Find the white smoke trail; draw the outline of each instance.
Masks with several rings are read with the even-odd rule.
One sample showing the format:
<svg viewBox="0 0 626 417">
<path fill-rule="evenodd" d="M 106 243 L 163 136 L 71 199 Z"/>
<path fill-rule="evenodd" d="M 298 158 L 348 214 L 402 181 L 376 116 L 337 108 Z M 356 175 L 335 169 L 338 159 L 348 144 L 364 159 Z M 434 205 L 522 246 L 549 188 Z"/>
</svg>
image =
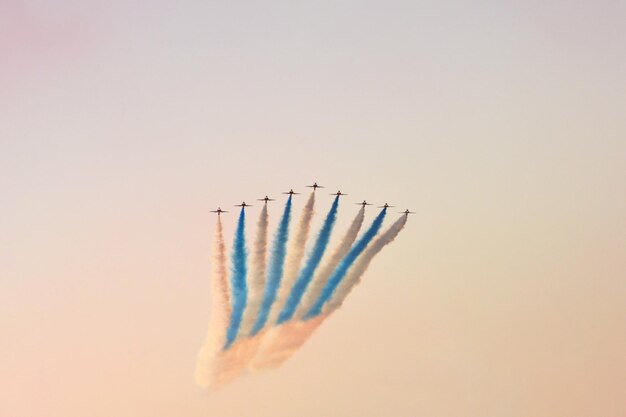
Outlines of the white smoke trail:
<svg viewBox="0 0 626 417">
<path fill-rule="evenodd" d="M 228 349 L 224 351 L 220 351 L 217 356 L 213 368 L 213 379 L 211 387 L 214 390 L 219 388 L 236 378 L 244 371 L 257 350 L 265 335 L 266 330 L 262 330 L 253 337 L 246 337 L 239 339 Z"/>
<path fill-rule="evenodd" d="M 310 229 L 311 221 L 314 212 L 315 192 L 311 192 L 307 202 L 303 208 L 301 217 L 297 232 L 290 245 L 285 271 L 276 299 L 274 302 L 267 322 L 269 326 L 274 325 L 280 311 L 283 307 L 298 276 L 302 260 L 304 256 L 305 248 Z"/>
<path fill-rule="evenodd" d="M 365 251 L 357 260 L 355 264 L 351 267 L 325 308 L 329 314 L 340 307 L 351 291 L 360 281 L 363 274 L 364 274 L 373 258 L 388 244 L 394 240 L 407 222 L 408 215 L 403 215 L 386 231 L 367 247 Z"/>
<path fill-rule="evenodd" d="M 262 341 L 257 353 L 250 363 L 249 367 L 250 371 L 255 372 L 267 369 L 275 368 L 279 366 L 288 359 L 303 345 L 326 318 L 327 314 L 323 313 L 305 322 L 297 320 L 293 320 L 280 326 L 268 329 L 265 337 Z"/>
<path fill-rule="evenodd" d="M 319 297 L 330 276 L 340 262 L 349 251 L 356 238 L 364 220 L 365 207 L 363 205 L 352 222 L 346 234 L 341 242 L 329 259 L 320 269 L 316 274 L 304 296 L 296 312 L 295 317 L 301 318 L 312 306 Z"/>
<path fill-rule="evenodd" d="M 268 212 L 266 203 L 261 211 L 257 226 L 257 232 L 252 257 L 252 268 L 249 285 L 248 304 L 245 310 L 240 332 L 241 337 L 248 336 L 256 320 L 263 298 L 265 281 L 268 227 Z"/>
<path fill-rule="evenodd" d="M 231 312 L 231 304 L 228 280 L 228 275 L 226 263 L 226 251 L 223 236 L 223 230 L 220 216 L 218 214 L 215 239 L 214 244 L 214 260 L 212 272 L 211 287 L 212 306 L 208 333 L 203 346 L 198 353 L 195 374 L 195 379 L 197 384 L 205 388 L 211 386 L 214 380 L 215 368 L 218 353 L 221 349 L 225 341 L 227 329 Z"/>
</svg>

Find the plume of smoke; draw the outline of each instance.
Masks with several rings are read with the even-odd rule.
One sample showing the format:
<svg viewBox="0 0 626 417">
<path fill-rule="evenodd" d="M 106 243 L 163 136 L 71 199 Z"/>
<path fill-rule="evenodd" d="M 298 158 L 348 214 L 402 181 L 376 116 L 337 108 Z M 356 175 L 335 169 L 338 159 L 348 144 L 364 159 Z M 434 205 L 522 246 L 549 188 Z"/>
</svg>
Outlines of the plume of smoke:
<svg viewBox="0 0 626 417">
<path fill-rule="evenodd" d="M 336 290 L 335 293 L 326 306 L 325 311 L 329 314 L 340 307 L 354 287 L 360 282 L 361 278 L 367 269 L 372 260 L 383 248 L 394 240 L 406 224 L 408 216 L 403 214 L 392 226 L 369 245 L 365 251 L 350 269 L 344 279 Z"/>
<path fill-rule="evenodd" d="M 350 268 L 356 259 L 364 250 L 377 233 L 381 226 L 386 214 L 386 209 L 385 207 L 375 219 L 370 227 L 361 238 L 357 241 L 337 267 L 322 290 L 320 297 L 315 301 L 313 305 L 305 314 L 304 319 L 308 320 L 320 314 L 324 305 L 332 296 L 335 290 Z"/>
<path fill-rule="evenodd" d="M 266 263 L 268 224 L 267 202 L 263 207 L 257 225 L 257 233 L 254 245 L 252 260 L 252 268 L 249 286 L 249 291 L 248 304 L 245 310 L 240 332 L 243 337 L 249 335 L 253 325 L 258 315 L 262 300 L 263 294 L 263 290 L 265 283 Z"/>
<path fill-rule="evenodd" d="M 195 372 L 195 380 L 198 385 L 206 388 L 210 386 L 214 380 L 215 372 L 215 364 L 216 356 L 225 342 L 228 319 L 231 313 L 230 298 L 228 283 L 228 278 L 226 264 L 226 253 L 223 235 L 223 230 L 220 216 L 218 214 L 214 245 L 214 257 L 212 271 L 211 287 L 212 309 L 211 313 L 208 333 L 204 343 L 198 354 Z"/>
<path fill-rule="evenodd" d="M 232 257 L 233 266 L 232 267 L 231 285 L 232 293 L 232 309 L 229 326 L 227 330 L 226 342 L 223 349 L 228 349 L 237 337 L 246 305 L 247 299 L 247 285 L 246 281 L 247 269 L 247 256 L 245 244 L 245 207 L 242 207 L 239 218 L 234 243 Z"/>
<path fill-rule="evenodd" d="M 262 301 L 257 318 L 250 333 L 251 336 L 256 335 L 266 324 L 271 307 L 274 302 L 283 273 L 290 218 L 292 199 L 291 194 L 287 201 L 274 242 Z"/>
<path fill-rule="evenodd" d="M 313 304 L 321 295 L 322 290 L 326 284 L 330 276 L 340 262 L 349 251 L 357 236 L 364 220 L 365 207 L 362 206 L 353 220 L 346 234 L 339 245 L 329 259 L 318 271 L 315 275 L 309 287 L 296 311 L 296 317 L 302 318 L 307 311 L 309 311 Z"/>
<path fill-rule="evenodd" d="M 339 200 L 339 196 L 337 196 L 334 201 L 326 217 L 310 255 L 305 265 L 293 286 L 285 304 L 278 317 L 278 324 L 282 324 L 292 318 L 298 305 L 300 302 L 304 293 L 312 278 L 314 273 L 320 262 L 323 256 L 329 241 L 330 237 L 336 218 Z"/>
<path fill-rule="evenodd" d="M 265 335 L 265 330 L 261 330 L 256 336 L 252 337 L 238 338 L 228 350 L 223 350 L 218 353 L 213 369 L 212 382 L 210 386 L 213 390 L 217 389 L 228 383 L 239 376 L 244 371 L 257 350 Z"/>
<path fill-rule="evenodd" d="M 271 309 L 268 321 L 273 325 L 277 320 L 278 313 L 283 307 L 298 275 L 310 229 L 311 220 L 314 213 L 315 193 L 313 190 L 310 195 L 303 209 L 298 228 L 296 233 L 290 244 L 284 276 L 275 301 Z"/>
<path fill-rule="evenodd" d="M 257 353 L 250 363 L 249 367 L 250 371 L 255 372 L 280 366 L 284 362 L 288 359 L 306 342 L 325 319 L 327 315 L 323 313 L 305 322 L 294 320 L 273 328 L 268 329 L 266 336 L 262 341 Z"/>
</svg>

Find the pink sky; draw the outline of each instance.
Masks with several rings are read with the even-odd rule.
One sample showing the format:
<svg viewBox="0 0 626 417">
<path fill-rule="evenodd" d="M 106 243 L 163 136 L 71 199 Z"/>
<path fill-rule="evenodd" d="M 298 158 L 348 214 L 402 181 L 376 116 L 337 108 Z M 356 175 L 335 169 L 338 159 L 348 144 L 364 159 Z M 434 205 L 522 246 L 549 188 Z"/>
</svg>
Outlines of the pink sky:
<svg viewBox="0 0 626 417">
<path fill-rule="evenodd" d="M 262 416 L 517 416 L 622 417 L 625 397 L 626 197 L 626 109 L 625 9 L 620 2 L 530 4 L 435 2 L 362 3 L 358 2 L 225 4 L 212 2 L 89 3 L 33 1 L 0 5 L 0 231 L 0 415 L 13 417 Z M 339 211 L 338 230 L 343 232 L 363 198 L 416 211 L 399 238 L 375 259 L 364 280 L 334 317 L 281 369 L 240 379 L 211 397 L 193 385 L 194 363 L 208 324 L 210 252 L 214 221 L 207 210 L 303 187 L 313 180 L 351 195 Z M 315 232 L 332 199 L 319 199 L 312 227 Z M 274 230 L 282 203 L 271 206 L 270 236 Z M 232 236 L 234 217 L 225 217 L 226 236 Z M 298 214 L 305 199 L 297 199 L 293 211 Z"/>
</svg>

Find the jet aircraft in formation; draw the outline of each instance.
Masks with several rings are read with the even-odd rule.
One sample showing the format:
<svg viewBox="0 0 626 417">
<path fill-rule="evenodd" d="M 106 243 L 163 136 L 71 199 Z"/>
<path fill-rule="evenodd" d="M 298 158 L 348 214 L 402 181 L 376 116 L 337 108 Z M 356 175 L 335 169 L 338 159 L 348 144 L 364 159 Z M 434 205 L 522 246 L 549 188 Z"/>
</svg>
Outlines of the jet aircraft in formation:
<svg viewBox="0 0 626 417">
<path fill-rule="evenodd" d="M 314 191 L 318 188 L 324 188 L 324 186 L 318 185 L 316 181 L 313 185 L 308 185 L 305 187 L 312 188 L 314 189 Z"/>
<path fill-rule="evenodd" d="M 220 213 L 226 213 L 229 211 L 222 210 L 219 206 L 216 210 L 212 210 L 211 213 L 217 213 L 219 217 Z M 319 185 L 316 182 L 312 185 L 307 185 L 306 187 L 315 189 L 314 191 L 318 188 L 324 188 L 323 186 Z M 259 201 L 263 201 L 267 204 L 268 201 L 275 201 L 274 199 L 270 198 L 267 195 L 263 198 L 257 200 Z M 292 188 L 288 192 L 284 192 L 281 194 L 291 195 L 289 196 L 295 195 L 301 193 L 294 192 Z M 340 196 L 344 196 L 349 194 L 342 193 L 340 190 L 335 193 L 331 193 L 330 195 Z M 240 204 L 234 207 L 241 207 L 243 208 L 252 206 L 244 202 Z M 363 202 L 354 204 L 360 205 L 364 207 L 367 205 L 372 205 L 371 203 L 367 203 L 365 199 Z M 379 206 L 379 208 L 388 208 L 395 207 L 386 203 L 382 206 Z M 399 213 L 401 213 L 406 215 L 411 214 L 415 213 L 408 210 Z"/>
<path fill-rule="evenodd" d="M 291 190 L 288 192 L 283 192 L 282 194 L 292 195 L 296 194 L 300 194 L 301 193 L 294 192 L 293 189 L 289 189 Z"/>
</svg>

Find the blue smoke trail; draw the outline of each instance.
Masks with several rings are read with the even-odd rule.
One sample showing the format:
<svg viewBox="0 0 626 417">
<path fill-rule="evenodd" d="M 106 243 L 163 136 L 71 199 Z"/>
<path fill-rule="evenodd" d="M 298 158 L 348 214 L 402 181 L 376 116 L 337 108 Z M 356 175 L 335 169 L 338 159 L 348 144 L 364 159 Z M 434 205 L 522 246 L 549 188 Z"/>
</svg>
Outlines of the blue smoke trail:
<svg viewBox="0 0 626 417">
<path fill-rule="evenodd" d="M 290 195 L 287 201 L 274 242 L 266 283 L 262 304 L 259 314 L 250 334 L 252 336 L 256 335 L 265 325 L 272 305 L 276 297 L 283 273 L 287 242 L 291 208 L 292 202 L 292 196 Z"/>
<path fill-rule="evenodd" d="M 223 349 L 227 349 L 236 339 L 241 323 L 247 300 L 247 286 L 246 282 L 247 266 L 247 256 L 245 244 L 245 208 L 242 207 L 235 236 L 232 258 L 233 265 L 231 282 L 232 290 L 232 310 L 230 322 L 227 332 L 226 342 Z"/>
<path fill-rule="evenodd" d="M 365 233 L 354 245 L 332 274 L 322 291 L 321 295 L 311 308 L 304 316 L 305 321 L 320 314 L 324 305 L 331 297 L 350 267 L 367 246 L 377 233 L 381 226 L 386 214 L 386 208 L 384 208 L 376 218 L 370 227 Z"/>
<path fill-rule="evenodd" d="M 281 324 L 291 319 L 302 298 L 304 293 L 308 286 L 323 256 L 329 241 L 330 237 L 336 218 L 339 199 L 339 195 L 335 199 L 331 208 L 327 215 L 316 241 L 314 247 L 308 260 L 297 279 L 290 293 L 286 303 L 277 320 L 277 324 Z"/>
</svg>

